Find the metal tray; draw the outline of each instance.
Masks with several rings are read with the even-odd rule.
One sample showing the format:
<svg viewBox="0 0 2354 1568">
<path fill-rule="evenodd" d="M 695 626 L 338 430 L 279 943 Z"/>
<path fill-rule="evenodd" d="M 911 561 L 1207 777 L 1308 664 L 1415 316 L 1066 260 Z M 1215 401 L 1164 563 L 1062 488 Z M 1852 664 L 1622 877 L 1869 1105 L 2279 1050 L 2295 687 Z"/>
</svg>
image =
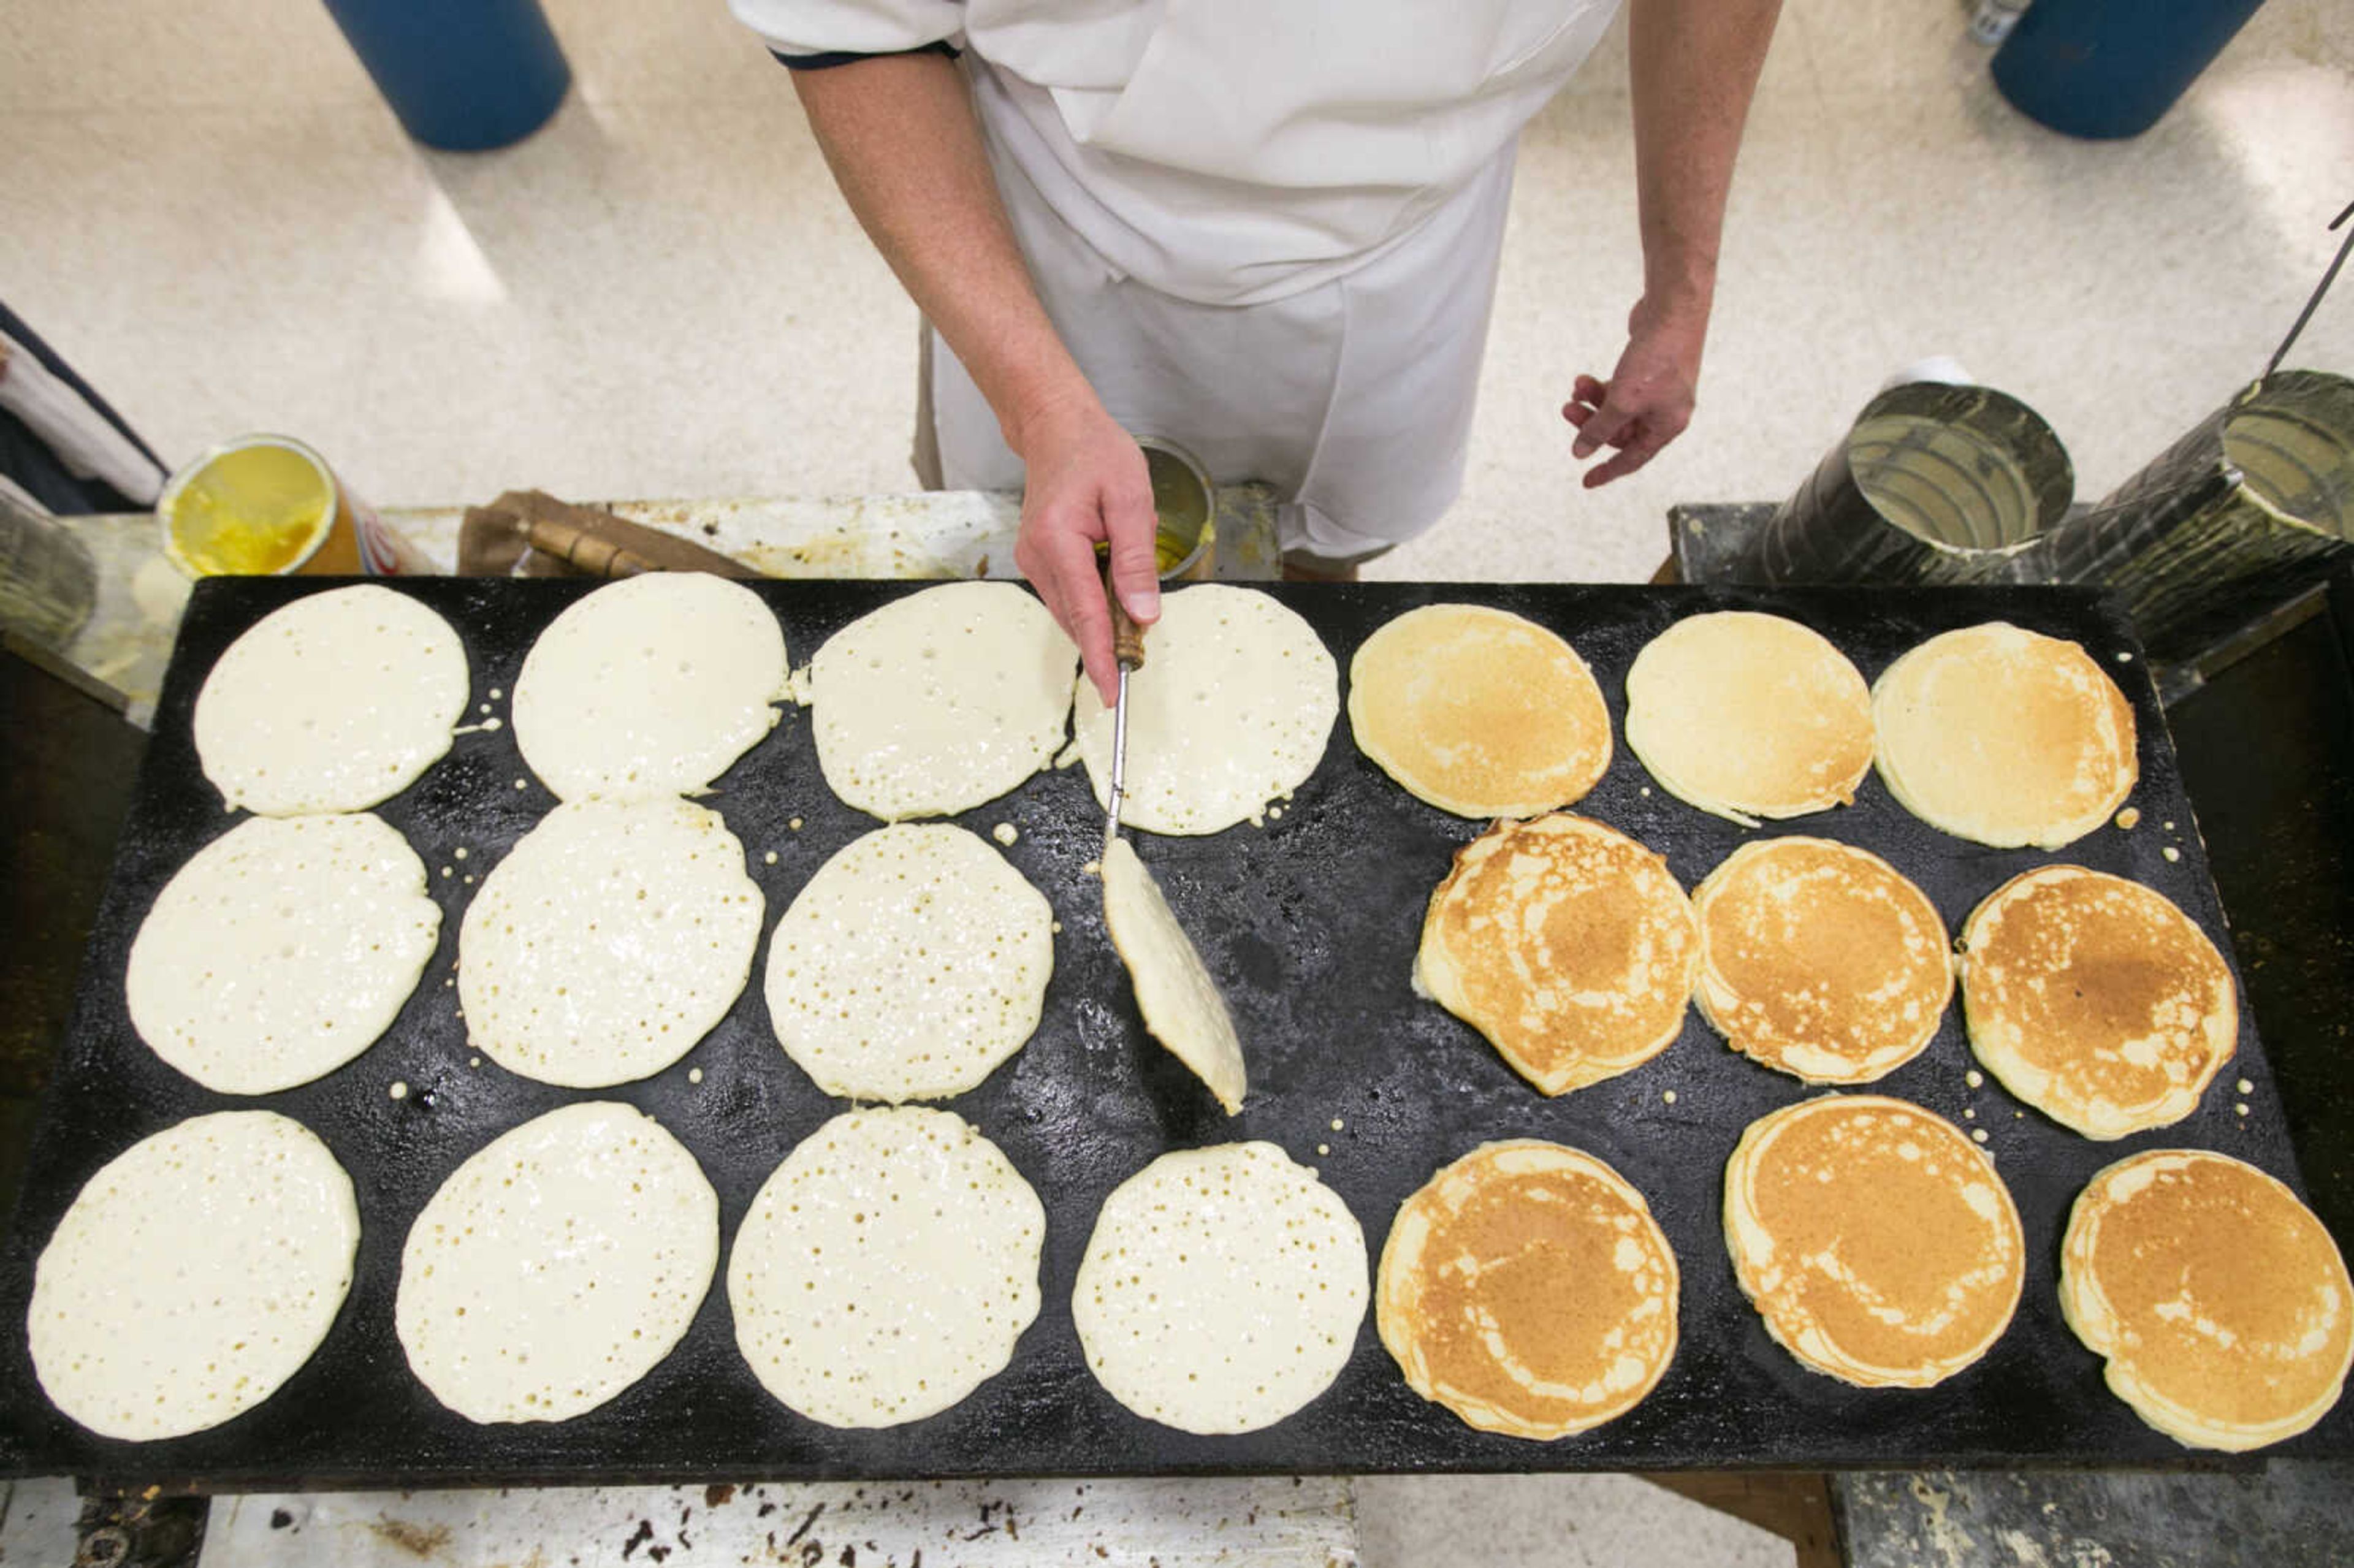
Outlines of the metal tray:
<svg viewBox="0 0 2354 1568">
<path fill-rule="evenodd" d="M 1469 1029 L 1408 990 L 1423 906 L 1456 849 L 1482 828 L 1415 801 L 1356 752 L 1341 720 L 1320 767 L 1281 817 L 1204 839 L 1145 839 L 1140 848 L 1227 991 L 1251 1062 L 1251 1099 L 1233 1120 L 1142 1031 L 1084 864 L 1098 851 L 1101 821 L 1081 769 L 1045 773 L 962 822 L 1019 829 L 1008 857 L 1051 898 L 1063 927 L 1043 1025 L 1024 1051 L 951 1107 L 978 1124 L 1039 1190 L 1048 1213 L 1041 1312 L 1007 1370 L 950 1412 L 894 1430 L 836 1432 L 793 1414 L 761 1390 L 736 1352 L 724 1288 L 714 1288 L 675 1353 L 636 1386 L 589 1414 L 558 1425 L 478 1426 L 443 1409 L 410 1375 L 390 1324 L 401 1247 L 411 1218 L 458 1162 L 502 1131 L 580 1095 L 472 1065 L 449 976 L 470 885 L 552 805 L 504 730 L 472 734 L 381 813 L 410 838 L 446 910 L 441 946 L 416 996 L 374 1049 L 319 1083 L 249 1101 L 210 1094 L 164 1065 L 131 1032 L 122 992 L 127 945 L 162 883 L 229 821 L 193 756 L 190 708 L 214 659 L 258 617 L 324 581 L 208 581 L 190 603 L 0 1270 L 0 1472 L 71 1471 L 96 1483 L 207 1489 L 778 1478 L 2181 1462 L 2188 1455 L 2116 1401 L 2056 1309 L 2056 1252 L 2069 1202 L 2095 1170 L 2137 1148 L 2180 1143 L 2221 1148 L 2296 1181 L 2271 1075 L 2244 1016 L 2239 1053 L 2188 1122 L 2115 1144 L 2093 1144 L 1964 1075 L 1971 1065 L 1955 1009 L 1926 1052 L 1875 1086 L 1987 1131 L 2028 1234 L 2026 1292 L 2011 1330 L 1980 1363 L 1931 1391 L 1861 1391 L 1805 1370 L 1771 1340 L 1735 1284 L 1718 1222 L 1722 1164 L 1752 1118 L 1817 1091 L 1731 1053 L 1694 1013 L 1672 1048 L 1637 1071 L 1553 1101 L 1534 1093 Z M 1262 1137 L 1320 1169 L 1379 1249 L 1396 1206 L 1441 1165 L 1489 1139 L 1553 1138 L 1605 1158 L 1646 1192 L 1682 1264 L 1681 1346 L 1656 1393 L 1628 1415 L 1580 1437 L 1534 1444 L 1477 1432 L 1407 1390 L 1368 1321 L 1336 1385 L 1294 1416 L 1254 1435 L 1196 1437 L 1129 1414 L 1085 1370 L 1066 1300 L 1096 1213 L 1109 1190 L 1166 1149 Z M 266 1404 L 212 1431 L 144 1446 L 96 1438 L 50 1408 L 31 1374 L 23 1322 L 33 1260 L 85 1179 L 133 1141 L 192 1114 L 247 1104 L 283 1110 L 320 1133 L 355 1178 L 364 1225 L 352 1294 L 319 1353 Z M 1882 591 L 1416 585 L 1274 588 L 1317 627 L 1341 663 L 1386 619 L 1434 599 L 1490 603 L 1564 632 L 1593 665 L 1619 725 L 1625 670 L 1640 646 L 1681 615 L 1728 607 L 1771 609 L 1817 626 L 1872 676 L 1927 634 L 1995 617 L 2084 642 L 2131 695 L 2140 729 L 2139 825 L 2104 828 L 2059 854 L 1990 850 L 1936 834 L 1867 779 L 1856 805 L 1765 831 L 1822 834 L 1870 846 L 1923 885 L 1952 928 L 1985 894 L 2022 868 L 2063 857 L 2154 885 L 2232 951 L 2160 714 L 2120 617 L 2086 590 L 2013 588 Z M 604 1094 L 644 1107 L 695 1152 L 719 1193 L 725 1240 L 782 1155 L 840 1108 L 791 1065 L 770 1036 L 757 980 L 719 1027 L 671 1070 Z M 821 861 L 875 823 L 831 798 L 817 771 L 806 714 L 791 709 L 710 798 L 742 842 L 773 923 Z M 509 693 L 535 634 L 588 584 L 429 578 L 392 585 L 440 610 L 465 640 L 477 704 Z M 1688 887 L 1751 834 L 1668 797 L 1623 747 L 1581 809 L 1658 848 Z M 841 626 L 916 585 L 759 582 L 801 662 Z M 2275 1453 L 2354 1448 L 2354 1404 Z"/>
</svg>

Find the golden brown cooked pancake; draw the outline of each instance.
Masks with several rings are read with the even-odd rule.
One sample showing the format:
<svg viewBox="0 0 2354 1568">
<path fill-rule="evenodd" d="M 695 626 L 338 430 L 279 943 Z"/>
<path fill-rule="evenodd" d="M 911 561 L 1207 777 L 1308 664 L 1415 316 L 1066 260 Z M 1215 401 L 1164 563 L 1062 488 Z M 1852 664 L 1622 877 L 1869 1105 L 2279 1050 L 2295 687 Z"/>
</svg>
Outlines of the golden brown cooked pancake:
<svg viewBox="0 0 2354 1568">
<path fill-rule="evenodd" d="M 2329 1233 L 2286 1186 L 2255 1168 L 2211 1150 L 2149 1150 L 2107 1167 L 2079 1194 L 2063 1241 L 2060 1289 L 2062 1312 L 2080 1340 L 2107 1359 L 2106 1382 L 2147 1424 L 2187 1446 L 2241 1451 L 2277 1442 L 2309 1428 L 2335 1405 L 2354 1358 L 2354 1283 Z"/>
<path fill-rule="evenodd" d="M 1673 1357 L 1677 1342 L 1679 1276 L 1676 1260 L 1640 1193 L 1606 1163 L 1580 1151 L 1548 1142 L 1523 1139 L 1486 1144 L 1444 1169 L 1402 1205 L 1383 1251 L 1376 1290 L 1379 1333 L 1416 1393 L 1450 1408 L 1472 1426 L 1532 1439 L 1549 1439 L 1588 1429 L 1624 1414 L 1650 1393 Z"/>
<path fill-rule="evenodd" d="M 1793 837 L 1746 843 L 1721 864 L 1692 895 L 1701 931 L 1701 962 L 1694 997 L 1703 1015 L 1734 1049 L 1766 1065 L 1813 1083 L 1857 1084 L 1877 1079 L 1919 1053 L 1935 1033 L 1953 988 L 1953 966 L 1945 927 L 1925 895 L 1885 862 L 1866 851 L 1818 838 Z"/>
<path fill-rule="evenodd" d="M 1749 1126 L 1726 1167 L 1723 1224 L 1737 1277 L 1775 1339 L 1808 1367 L 1859 1386 L 1929 1387 L 1977 1361 L 2006 1330 L 2020 1298 L 2024 1245 L 2017 1211 L 1990 1159 L 1952 1125 L 1909 1102 L 1876 1096 L 1826 1096 L 1772 1112 Z"/>
<path fill-rule="evenodd" d="M 1571 804 L 1585 795 L 1607 768 L 1612 753 L 1610 721 L 1599 689 L 1585 663 L 1564 640 L 1532 621 L 1502 610 L 1466 604 L 1437 604 L 1410 610 L 1378 629 L 1352 656 L 1348 709 L 1352 734 L 1361 750 L 1408 791 L 1444 810 L 1469 817 L 1524 817 Z"/>
<path fill-rule="evenodd" d="M 1654 778 L 1671 793 L 1703 810 L 1754 827 L 1757 818 L 1787 818 L 1849 803 L 1872 760 L 1873 731 L 1868 688 L 1854 667 L 1827 639 L 1794 620 L 1757 612 L 1730 611 L 1691 616 L 1668 629 L 1640 651 L 1628 674 L 1627 742 Z"/>
<path fill-rule="evenodd" d="M 1872 694 L 1881 778 L 1907 810 L 1945 832 L 1997 847 L 2062 847 L 2098 827 L 2122 804 L 2137 780 L 2135 720 L 2131 707 L 2114 682 L 2079 644 L 1991 621 L 1934 637 L 1905 653 L 1882 674 Z"/>
<path fill-rule="evenodd" d="M 1973 1052 L 2012 1094 L 2086 1137 L 2107 1139 L 2179 1121 L 2194 1110 L 2204 1089 L 2235 1050 L 2238 1019 L 2234 982 L 2220 953 L 2199 927 L 2164 896 L 2137 883 L 2073 865 L 2050 865 L 2016 876 L 1980 904 L 1964 926 L 1962 979 L 1965 1017 Z"/>
<path fill-rule="evenodd" d="M 1697 928 L 1689 901 L 1659 855 L 1601 823 L 1565 812 L 1521 822 L 1500 822 L 1460 850 L 1428 906 L 1415 971 L 1416 988 L 1480 1031 L 1514 1068 L 1547 1095 L 1559 1095 L 1626 1071 L 1666 1049 L 1681 1030 L 1699 957 Z"/>
</svg>

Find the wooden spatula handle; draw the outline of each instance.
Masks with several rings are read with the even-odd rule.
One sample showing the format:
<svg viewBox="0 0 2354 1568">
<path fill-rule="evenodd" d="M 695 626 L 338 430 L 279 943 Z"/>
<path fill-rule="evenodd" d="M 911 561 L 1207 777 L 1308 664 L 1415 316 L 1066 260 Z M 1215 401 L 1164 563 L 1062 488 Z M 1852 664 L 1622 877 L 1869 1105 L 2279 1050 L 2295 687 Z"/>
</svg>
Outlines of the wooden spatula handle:
<svg viewBox="0 0 2354 1568">
<path fill-rule="evenodd" d="M 1107 560 L 1104 572 L 1104 587 L 1110 616 L 1116 661 L 1121 666 L 1132 671 L 1141 667 L 1144 662 L 1143 630 L 1130 616 L 1121 602 L 1113 584 L 1109 564 Z"/>
</svg>

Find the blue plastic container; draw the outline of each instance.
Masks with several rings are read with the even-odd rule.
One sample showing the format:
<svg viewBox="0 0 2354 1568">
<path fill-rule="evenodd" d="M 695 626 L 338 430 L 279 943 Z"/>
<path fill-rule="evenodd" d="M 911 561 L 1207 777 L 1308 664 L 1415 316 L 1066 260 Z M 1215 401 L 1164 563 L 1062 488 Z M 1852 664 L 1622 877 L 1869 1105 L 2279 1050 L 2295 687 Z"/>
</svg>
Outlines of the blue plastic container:
<svg viewBox="0 0 2354 1568">
<path fill-rule="evenodd" d="M 429 147 L 469 152 L 506 145 L 533 132 L 554 113 L 568 89 L 571 72 L 537 0 L 324 0 L 328 9 L 410 136 Z"/>
<path fill-rule="evenodd" d="M 2083 138 L 2111 139 L 2136 136 L 2154 124 L 2223 48 L 2261 5 L 2263 0 L 2033 0 L 1991 62 L 1996 85 L 2016 108 L 2052 129 Z"/>
</svg>

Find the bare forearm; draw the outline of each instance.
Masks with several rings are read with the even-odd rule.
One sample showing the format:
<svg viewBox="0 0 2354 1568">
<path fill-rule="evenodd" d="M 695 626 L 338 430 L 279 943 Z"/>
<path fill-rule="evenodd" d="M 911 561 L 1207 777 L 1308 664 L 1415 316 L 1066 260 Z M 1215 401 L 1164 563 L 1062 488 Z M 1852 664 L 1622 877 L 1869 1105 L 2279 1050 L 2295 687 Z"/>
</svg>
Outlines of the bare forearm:
<svg viewBox="0 0 2354 1568">
<path fill-rule="evenodd" d="M 802 103 L 838 184 L 864 228 L 996 412 L 1008 444 L 1024 461 L 1023 519 L 1015 560 L 1081 651 L 1089 674 L 1108 704 L 1116 664 L 1096 546 L 1107 544 L 1119 598 L 1134 619 L 1148 623 L 1159 614 L 1151 496 L 1141 450 L 1105 409 L 1048 319 L 1013 239 L 985 154 L 962 72 L 944 56 L 885 56 L 795 76 Z"/>
<path fill-rule="evenodd" d="M 1093 405 L 1094 396 L 1041 306 L 1003 213 L 961 70 L 943 55 L 885 56 L 794 76 L 798 92 L 830 167 L 856 217 L 929 322 L 938 328 L 997 413 L 1010 446 L 1023 451 L 1025 427 L 1075 407 Z"/>
<path fill-rule="evenodd" d="M 1744 125 L 1779 10 L 1779 0 L 1631 0 L 1630 59 L 1646 303 L 1658 312 L 1705 320 L 1712 301 L 1724 209 Z"/>
<path fill-rule="evenodd" d="M 1628 341 L 1606 381 L 1590 374 L 1578 376 L 1563 416 L 1578 430 L 1571 453 L 1581 461 L 1617 448 L 1584 475 L 1585 487 L 1603 486 L 1640 469 L 1686 429 L 1693 411 L 1715 282 L 1720 238 L 1732 173 L 1750 103 L 1779 9 L 1779 0 L 1630 0 L 1630 58 L 1644 289 L 1628 319 Z"/>
</svg>

